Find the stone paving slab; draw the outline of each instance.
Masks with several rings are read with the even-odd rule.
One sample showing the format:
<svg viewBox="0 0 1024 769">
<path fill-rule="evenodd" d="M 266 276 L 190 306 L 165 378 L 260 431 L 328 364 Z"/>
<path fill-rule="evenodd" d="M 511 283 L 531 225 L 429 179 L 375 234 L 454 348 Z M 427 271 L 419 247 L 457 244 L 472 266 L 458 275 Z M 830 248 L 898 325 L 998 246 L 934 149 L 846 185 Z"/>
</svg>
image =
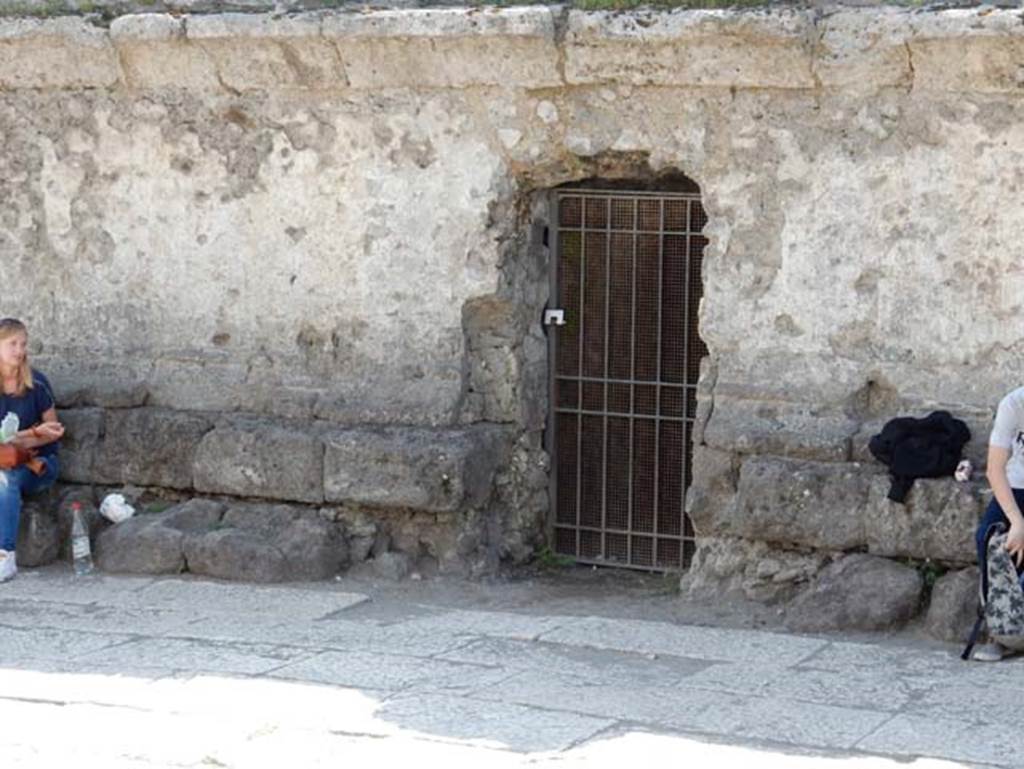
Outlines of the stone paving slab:
<svg viewBox="0 0 1024 769">
<path fill-rule="evenodd" d="M 419 694 L 405 695 L 388 700 L 378 712 L 378 716 L 386 720 L 393 720 L 405 729 L 412 729 L 438 737 L 446 737 L 483 746 L 508 749 L 524 752 L 563 750 L 614 725 L 614 720 L 563 712 L 554 718 L 552 712 L 501 702 L 482 702 L 465 698 Z"/>
<path fill-rule="evenodd" d="M 673 727 L 709 734 L 789 742 L 811 747 L 850 748 L 890 718 L 891 714 L 829 705 L 680 687 L 670 691 L 595 685 L 570 677 L 524 672 L 498 684 L 473 692 L 474 697 L 518 703 L 664 727 Z"/>
<path fill-rule="evenodd" d="M 254 635 L 262 641 L 324 650 L 359 651 L 371 649 L 384 653 L 427 657 L 451 651 L 470 642 L 471 638 L 463 634 L 454 626 L 432 631 L 428 628 L 418 627 L 409 628 L 402 624 L 390 625 L 336 619 L 304 620 L 282 622 L 279 616 L 270 613 L 247 617 L 207 617 L 176 630 L 172 635 L 191 638 L 217 640 L 244 640 Z"/>
<path fill-rule="evenodd" d="M 895 713 L 913 702 L 930 685 L 930 681 L 920 681 L 893 676 L 891 672 L 884 669 L 854 669 L 839 673 L 797 667 L 782 671 L 757 691 L 767 697 L 834 705 L 844 707 Z"/>
<path fill-rule="evenodd" d="M 140 606 L 153 605 L 161 606 L 179 599 L 183 593 L 188 595 L 191 603 L 218 617 L 227 614 L 271 614 L 285 611 L 287 616 L 294 619 L 305 617 L 314 618 L 347 610 L 368 600 L 367 596 L 352 592 L 281 586 L 264 586 L 236 583 L 226 583 L 189 579 L 156 579 L 130 594 L 130 599 Z"/>
<path fill-rule="evenodd" d="M 32 629 L 0 626 L 0 665 L 8 666 L 13 663 L 34 660 L 67 660 L 98 651 L 131 640 L 132 636 L 125 634 L 121 635 L 84 633 L 50 628 Z"/>
<path fill-rule="evenodd" d="M 969 721 L 909 715 L 898 715 L 857 745 L 860 749 L 888 754 L 908 756 L 924 755 L 939 756 L 956 761 L 976 762 L 998 766 L 1017 767 L 1021 765 L 1022 743 L 1019 720 L 1013 729 L 1004 724 L 986 724 L 984 715 L 976 714 L 976 718 Z"/>
<path fill-rule="evenodd" d="M 779 664 L 795 664 L 823 648 L 827 642 L 818 639 L 749 630 L 739 633 L 726 629 L 675 625 L 657 622 L 587 617 L 566 622 L 564 626 L 543 634 L 540 638 L 547 642 L 642 653 L 665 654 L 712 661 L 769 662 Z"/>
<path fill-rule="evenodd" d="M 704 661 L 673 657 L 651 659 L 646 656 L 584 647 L 568 647 L 550 643 L 491 638 L 481 638 L 473 641 L 453 651 L 442 654 L 437 658 L 452 661 L 504 667 L 510 670 L 546 671 L 606 685 L 649 686 L 654 688 L 675 687 L 684 681 L 691 682 L 695 674 L 706 671 L 712 665 Z"/>
<path fill-rule="evenodd" d="M 276 669 L 272 676 L 286 679 L 319 682 L 372 690 L 397 691 L 414 687 L 422 691 L 430 690 L 465 691 L 494 683 L 508 677 L 509 673 L 501 669 L 436 660 L 429 663 L 417 658 L 366 652 L 327 651 Z"/>
<path fill-rule="evenodd" d="M 46 601 L 58 603 L 115 605 L 125 602 L 133 603 L 137 600 L 133 595 L 139 590 L 152 584 L 155 580 L 151 577 L 112 576 L 99 573 L 77 579 L 73 577 L 69 566 L 66 573 L 50 570 L 20 569 L 16 579 L 3 585 L 3 600 L 11 598 L 34 601 Z"/>
<path fill-rule="evenodd" d="M 401 623 L 405 629 L 426 632 L 450 632 L 452 628 L 459 628 L 459 633 L 522 640 L 537 640 L 544 634 L 575 623 L 576 618 L 560 616 L 536 616 L 507 612 L 479 611 L 463 611 L 447 611 L 437 615 L 417 618 Z"/>
<path fill-rule="evenodd" d="M 641 764 L 665 763 L 674 767 L 755 767 L 759 769 L 895 769 L 908 766 L 906 758 L 898 762 L 886 757 L 867 755 L 830 757 L 816 752 L 802 751 L 771 752 L 760 746 L 728 745 L 675 734 L 656 733 L 622 726 L 555 758 L 558 767 L 596 769 L 621 769 Z M 931 759 L 916 759 L 909 765 L 914 769 L 963 769 L 963 764 Z"/>
<path fill-rule="evenodd" d="M 128 627 L 134 633 L 146 635 L 159 635 L 183 628 L 196 621 L 199 615 L 188 609 L 160 607 L 141 608 L 93 603 L 73 603 L 19 599 L 4 601 L 2 619 L 3 625 L 26 628 L 50 627 L 55 629 L 93 633 L 113 632 L 117 633 Z"/>
<path fill-rule="evenodd" d="M 87 663 L 93 660 L 109 662 L 114 657 L 127 661 L 136 668 L 172 668 L 178 670 L 185 669 L 197 672 L 254 674 L 266 673 L 309 657 L 311 653 L 307 650 L 266 644 L 248 643 L 201 642 L 185 639 L 161 638 L 145 638 L 130 641 L 114 648 L 81 654 L 77 658 L 79 662 Z"/>
</svg>

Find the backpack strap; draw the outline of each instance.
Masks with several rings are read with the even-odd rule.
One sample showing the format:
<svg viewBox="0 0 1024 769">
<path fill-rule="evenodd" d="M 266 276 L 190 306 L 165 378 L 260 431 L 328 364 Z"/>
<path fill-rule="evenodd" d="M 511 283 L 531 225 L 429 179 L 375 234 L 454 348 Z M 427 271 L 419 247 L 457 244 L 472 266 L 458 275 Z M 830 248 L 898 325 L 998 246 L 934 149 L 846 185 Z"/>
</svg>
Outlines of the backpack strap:
<svg viewBox="0 0 1024 769">
<path fill-rule="evenodd" d="M 969 660 L 972 651 L 977 642 L 984 620 L 984 606 L 979 607 L 978 616 L 961 655 L 961 659 L 965 661 Z"/>
<path fill-rule="evenodd" d="M 972 651 L 977 642 L 980 632 L 985 620 L 985 607 L 987 600 L 989 585 L 987 565 L 987 553 L 990 540 L 996 534 L 1006 530 L 1006 526 L 1001 522 L 997 522 L 987 527 L 984 538 L 984 547 L 982 551 L 984 555 L 983 562 L 979 564 L 980 578 L 980 598 L 977 618 L 961 655 L 961 659 L 965 661 L 969 659 Z"/>
</svg>

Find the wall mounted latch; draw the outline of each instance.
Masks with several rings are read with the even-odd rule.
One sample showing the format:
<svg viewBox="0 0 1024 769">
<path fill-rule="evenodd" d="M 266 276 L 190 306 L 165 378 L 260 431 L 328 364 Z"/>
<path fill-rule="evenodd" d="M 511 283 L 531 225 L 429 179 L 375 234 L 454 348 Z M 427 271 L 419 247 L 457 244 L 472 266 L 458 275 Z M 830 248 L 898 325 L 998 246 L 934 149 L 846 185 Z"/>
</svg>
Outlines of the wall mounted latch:
<svg viewBox="0 0 1024 769">
<path fill-rule="evenodd" d="M 553 325 L 560 326 L 565 325 L 565 311 L 562 309 L 546 309 L 544 313 L 544 325 L 547 326 Z"/>
</svg>

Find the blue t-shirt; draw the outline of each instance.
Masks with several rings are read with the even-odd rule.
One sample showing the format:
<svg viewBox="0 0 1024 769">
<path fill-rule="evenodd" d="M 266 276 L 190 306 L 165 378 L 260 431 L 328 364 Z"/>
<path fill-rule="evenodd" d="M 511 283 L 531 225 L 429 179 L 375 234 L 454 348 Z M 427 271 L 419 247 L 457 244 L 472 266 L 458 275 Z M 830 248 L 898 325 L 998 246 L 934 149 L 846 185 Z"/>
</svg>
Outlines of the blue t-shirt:
<svg viewBox="0 0 1024 769">
<path fill-rule="evenodd" d="M 0 421 L 9 412 L 13 412 L 18 415 L 21 430 L 29 429 L 41 422 L 43 413 L 55 405 L 52 388 L 47 378 L 40 371 L 32 370 L 33 388 L 27 389 L 24 395 L 18 396 L 0 393 Z M 39 456 L 48 456 L 57 453 L 59 441 L 38 448 Z"/>
</svg>

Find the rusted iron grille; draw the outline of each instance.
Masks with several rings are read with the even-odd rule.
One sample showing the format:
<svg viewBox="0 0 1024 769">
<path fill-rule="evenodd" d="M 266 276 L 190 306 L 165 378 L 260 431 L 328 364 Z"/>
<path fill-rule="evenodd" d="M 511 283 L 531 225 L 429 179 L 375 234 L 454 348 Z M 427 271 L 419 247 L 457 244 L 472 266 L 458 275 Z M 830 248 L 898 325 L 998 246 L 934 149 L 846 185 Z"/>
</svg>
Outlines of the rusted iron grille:
<svg viewBox="0 0 1024 769">
<path fill-rule="evenodd" d="M 691 439 L 700 361 L 707 351 L 697 332 L 706 215 L 697 194 L 573 190 L 556 193 L 554 297 L 565 312 L 565 325 L 551 327 L 554 360 L 552 384 L 554 473 L 553 508 L 555 551 L 578 561 L 653 570 L 686 569 L 694 550 L 693 529 L 682 508 L 691 473 Z"/>
</svg>

